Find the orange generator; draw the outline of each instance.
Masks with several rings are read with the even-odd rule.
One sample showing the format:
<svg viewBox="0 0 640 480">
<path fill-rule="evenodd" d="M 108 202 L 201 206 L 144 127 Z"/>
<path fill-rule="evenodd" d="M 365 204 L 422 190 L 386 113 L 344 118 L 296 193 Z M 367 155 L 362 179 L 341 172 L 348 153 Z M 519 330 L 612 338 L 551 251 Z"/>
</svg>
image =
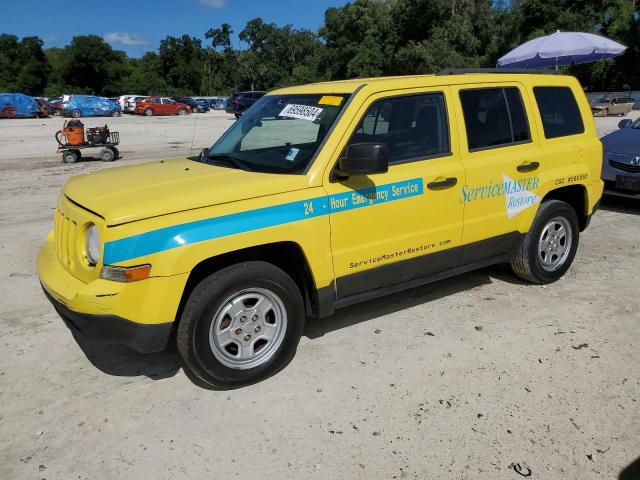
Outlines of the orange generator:
<svg viewBox="0 0 640 480">
<path fill-rule="evenodd" d="M 81 121 L 77 120 L 71 120 L 64 123 L 62 130 L 58 131 L 55 136 L 59 144 L 64 144 L 77 146 L 78 145 L 83 145 L 85 142 L 85 136 L 84 125 Z M 66 141 L 63 141 L 60 137 L 63 135 L 66 137 Z"/>
</svg>

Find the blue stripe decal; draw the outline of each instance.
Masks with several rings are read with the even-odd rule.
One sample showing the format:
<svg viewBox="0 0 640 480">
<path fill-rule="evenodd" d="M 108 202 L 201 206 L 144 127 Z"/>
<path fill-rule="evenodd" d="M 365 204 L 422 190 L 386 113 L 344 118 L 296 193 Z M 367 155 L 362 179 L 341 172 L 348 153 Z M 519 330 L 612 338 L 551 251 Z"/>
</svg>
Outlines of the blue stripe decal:
<svg viewBox="0 0 640 480">
<path fill-rule="evenodd" d="M 421 195 L 423 191 L 423 178 L 418 178 L 369 188 L 314 198 L 201 220 L 186 223 L 163 228 L 105 243 L 103 264 L 113 264 L 194 243 L 294 222 L 306 219 Z"/>
</svg>

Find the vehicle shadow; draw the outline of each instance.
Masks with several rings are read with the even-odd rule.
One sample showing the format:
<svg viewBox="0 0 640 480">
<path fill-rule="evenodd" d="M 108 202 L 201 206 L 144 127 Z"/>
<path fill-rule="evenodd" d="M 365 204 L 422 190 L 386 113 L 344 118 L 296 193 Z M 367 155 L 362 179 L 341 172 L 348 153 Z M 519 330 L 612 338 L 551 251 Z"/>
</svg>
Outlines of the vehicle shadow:
<svg viewBox="0 0 640 480">
<path fill-rule="evenodd" d="M 178 372 L 181 367 L 179 356 L 174 342 L 170 341 L 168 347 L 162 352 L 143 354 L 122 345 L 115 345 L 89 339 L 78 333 L 72 332 L 75 340 L 89 361 L 97 368 L 108 375 L 133 377 L 138 376 L 145 376 L 154 380 L 159 380 L 172 377 Z"/>
<path fill-rule="evenodd" d="M 609 211 L 616 213 L 622 213 L 627 214 L 640 215 L 640 198 L 636 199 L 611 196 L 606 195 L 602 197 L 601 203 L 599 208 L 602 210 Z"/>
<path fill-rule="evenodd" d="M 319 338 L 326 334 L 383 316 L 420 305 L 426 304 L 451 295 L 470 290 L 492 283 L 494 278 L 511 283 L 521 282 L 510 271 L 508 266 L 497 265 L 436 282 L 341 309 L 334 316 L 308 322 L 302 335 L 312 340 Z M 173 338 L 170 339 L 167 349 L 161 352 L 146 354 L 139 353 L 125 346 L 108 344 L 90 339 L 72 331 L 76 342 L 92 365 L 107 375 L 132 377 L 145 376 L 156 381 L 172 377 L 182 368 L 185 374 L 195 385 L 208 390 L 229 390 L 208 386 L 182 364 Z"/>
<path fill-rule="evenodd" d="M 318 338 L 328 333 L 355 325 L 366 321 L 437 300 L 458 293 L 474 289 L 484 285 L 492 283 L 491 277 L 494 273 L 495 267 L 490 267 L 418 287 L 391 295 L 380 297 L 370 301 L 355 305 L 339 310 L 331 317 L 308 322 L 304 332 L 305 336 L 311 339 Z"/>
<path fill-rule="evenodd" d="M 618 480 L 636 480 L 640 479 L 640 457 L 639 457 L 630 464 L 623 470 L 619 474 Z"/>
</svg>

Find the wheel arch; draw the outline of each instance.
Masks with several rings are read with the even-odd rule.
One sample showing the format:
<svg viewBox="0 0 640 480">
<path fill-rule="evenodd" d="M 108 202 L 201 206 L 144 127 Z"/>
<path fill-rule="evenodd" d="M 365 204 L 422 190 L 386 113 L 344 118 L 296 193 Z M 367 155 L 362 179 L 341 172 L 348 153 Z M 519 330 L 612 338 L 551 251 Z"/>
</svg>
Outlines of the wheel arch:
<svg viewBox="0 0 640 480">
<path fill-rule="evenodd" d="M 578 184 L 561 187 L 548 192 L 542 200 L 542 202 L 553 199 L 563 201 L 573 207 L 577 215 L 581 232 L 588 226 L 590 216 L 588 210 L 588 193 L 586 187 L 583 185 Z"/>
<path fill-rule="evenodd" d="M 261 260 L 272 264 L 286 272 L 299 287 L 304 299 L 307 317 L 318 316 L 319 312 L 318 290 L 308 261 L 302 248 L 298 243 L 290 241 L 283 241 L 255 246 L 228 252 L 205 259 L 196 265 L 191 271 L 182 294 L 176 315 L 175 327 L 177 327 L 185 305 L 193 289 L 202 279 L 216 271 L 234 264 L 250 261 Z"/>
</svg>

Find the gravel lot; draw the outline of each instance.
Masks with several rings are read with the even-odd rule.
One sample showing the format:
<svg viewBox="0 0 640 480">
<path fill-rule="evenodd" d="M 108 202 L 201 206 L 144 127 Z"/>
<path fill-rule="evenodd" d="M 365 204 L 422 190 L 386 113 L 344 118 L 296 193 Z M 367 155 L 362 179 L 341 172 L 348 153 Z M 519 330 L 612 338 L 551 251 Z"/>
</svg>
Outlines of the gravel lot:
<svg viewBox="0 0 640 480">
<path fill-rule="evenodd" d="M 640 202 L 606 199 L 582 239 L 574 266 L 562 280 L 548 287 L 522 284 L 504 267 L 494 267 L 341 311 L 335 316 L 309 326 L 292 364 L 277 376 L 251 387 L 230 391 L 211 391 L 197 386 L 180 368 L 175 350 L 146 356 L 118 347 L 73 338 L 41 293 L 35 269 L 36 254 L 51 224 L 56 195 L 70 175 L 140 161 L 195 153 L 212 142 L 233 120 L 222 112 L 187 117 L 86 119 L 87 127 L 106 123 L 121 133 L 123 158 L 113 164 L 88 161 L 65 166 L 55 154 L 54 131 L 62 125 L 61 119 L 0 121 L 0 259 L 3 265 L 0 275 L 0 346 L 0 479 L 197 479 L 201 478 L 344 479 L 519 479 L 511 464 L 530 468 L 534 479 L 640 479 L 640 377 L 638 272 L 640 268 Z M 596 119 L 601 134 L 615 129 L 620 118 Z"/>
</svg>

